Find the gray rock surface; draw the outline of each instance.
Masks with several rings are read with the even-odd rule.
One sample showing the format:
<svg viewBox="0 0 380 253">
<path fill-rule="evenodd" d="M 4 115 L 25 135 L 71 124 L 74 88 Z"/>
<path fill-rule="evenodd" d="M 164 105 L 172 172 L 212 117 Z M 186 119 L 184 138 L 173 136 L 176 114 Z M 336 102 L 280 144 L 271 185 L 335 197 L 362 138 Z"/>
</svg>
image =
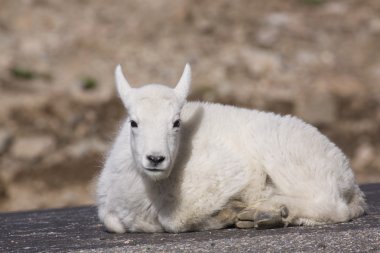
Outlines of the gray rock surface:
<svg viewBox="0 0 380 253">
<path fill-rule="evenodd" d="M 0 236 L 0 252 L 7 252 L 155 252 L 380 252 L 380 183 L 361 186 L 367 197 L 369 207 L 368 214 L 352 221 L 345 223 L 311 227 L 292 227 L 277 229 L 262 230 L 246 229 L 226 229 L 213 231 L 195 232 L 178 234 L 162 233 L 137 233 L 115 234 L 107 233 L 97 219 L 95 207 L 85 207 L 66 209 L 60 209 L 32 212 L 0 214 L 2 229 Z"/>
</svg>

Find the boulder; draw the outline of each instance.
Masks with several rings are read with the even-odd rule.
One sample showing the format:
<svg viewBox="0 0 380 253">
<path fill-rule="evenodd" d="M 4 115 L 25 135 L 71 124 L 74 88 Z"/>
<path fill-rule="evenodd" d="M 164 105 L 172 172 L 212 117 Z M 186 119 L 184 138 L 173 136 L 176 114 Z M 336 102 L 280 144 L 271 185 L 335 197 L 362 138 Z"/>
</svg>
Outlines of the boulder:
<svg viewBox="0 0 380 253">
<path fill-rule="evenodd" d="M 30 160 L 34 160 L 40 158 L 44 155 L 46 155 L 55 149 L 56 144 L 55 140 L 52 136 L 46 135 L 41 136 L 25 137 L 16 138 L 14 144 L 11 149 L 11 155 L 17 159 Z"/>
</svg>

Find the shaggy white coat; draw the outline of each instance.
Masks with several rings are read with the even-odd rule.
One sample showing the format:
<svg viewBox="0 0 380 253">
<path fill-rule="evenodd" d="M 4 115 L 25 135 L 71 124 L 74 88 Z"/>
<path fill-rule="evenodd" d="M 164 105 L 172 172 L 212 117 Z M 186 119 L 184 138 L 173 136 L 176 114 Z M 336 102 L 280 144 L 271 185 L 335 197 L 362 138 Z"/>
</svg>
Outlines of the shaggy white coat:
<svg viewBox="0 0 380 253">
<path fill-rule="evenodd" d="M 279 115 L 218 104 L 185 101 L 190 85 L 190 68 L 188 65 L 176 88 L 172 89 L 161 85 L 148 85 L 138 89 L 130 88 L 119 67 L 116 72 L 118 91 L 129 113 L 129 118 L 124 122 L 104 165 L 97 185 L 97 202 L 100 219 L 109 231 L 120 233 L 128 231 L 159 232 L 180 232 L 194 230 L 218 229 L 232 224 L 214 220 L 215 215 L 226 207 L 230 201 L 238 199 L 248 207 L 269 210 L 283 206 L 287 207 L 289 214 L 284 219 L 285 224 L 308 225 L 343 222 L 364 214 L 365 204 L 363 194 L 355 183 L 354 176 L 347 159 L 341 151 L 314 127 L 295 117 Z M 145 157 L 152 152 L 167 157 L 162 165 L 150 166 Z M 182 125 L 178 128 L 173 129 L 173 122 L 180 118 Z M 131 127 L 131 119 L 137 123 L 138 127 Z"/>
</svg>

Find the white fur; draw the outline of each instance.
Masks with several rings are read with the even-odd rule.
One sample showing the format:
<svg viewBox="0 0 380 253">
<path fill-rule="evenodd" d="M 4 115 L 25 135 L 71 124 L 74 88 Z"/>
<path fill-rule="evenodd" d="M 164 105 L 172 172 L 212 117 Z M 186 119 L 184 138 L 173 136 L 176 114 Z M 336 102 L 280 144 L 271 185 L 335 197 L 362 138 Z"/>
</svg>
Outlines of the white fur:
<svg viewBox="0 0 380 253">
<path fill-rule="evenodd" d="M 272 208 L 283 205 L 289 209 L 288 223 L 310 225 L 347 221 L 364 213 L 365 205 L 364 196 L 354 181 L 354 176 L 347 159 L 341 151 L 315 128 L 292 116 L 283 116 L 252 110 L 217 104 L 185 101 L 190 85 L 190 66 L 187 65 L 177 87 L 173 89 L 159 85 L 148 85 L 138 89 L 131 88 L 122 73 L 120 66 L 116 70 L 116 77 L 119 94 L 129 112 L 129 117 L 124 123 L 108 156 L 97 186 L 97 201 L 100 219 L 110 231 L 121 233 L 128 231 L 158 232 L 162 231 L 175 232 L 221 228 L 226 225 L 209 222 L 217 211 L 221 210 L 233 199 L 239 199 L 249 207 L 258 206 Z M 154 167 L 145 157 L 150 154 L 165 156 L 165 160 Z M 181 117 L 181 126 L 175 129 L 172 124 Z M 138 128 L 131 128 L 131 119 L 138 123 Z"/>
</svg>

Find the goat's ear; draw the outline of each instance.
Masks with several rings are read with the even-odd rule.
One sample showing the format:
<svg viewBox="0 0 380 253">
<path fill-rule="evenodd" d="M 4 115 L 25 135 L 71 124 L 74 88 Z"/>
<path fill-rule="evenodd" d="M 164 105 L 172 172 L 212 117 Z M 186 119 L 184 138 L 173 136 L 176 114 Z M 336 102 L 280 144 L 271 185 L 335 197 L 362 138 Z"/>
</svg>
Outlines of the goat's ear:
<svg viewBox="0 0 380 253">
<path fill-rule="evenodd" d="M 131 87 L 127 81 L 122 71 L 121 65 L 120 64 L 116 67 L 115 71 L 115 75 L 117 90 L 119 95 L 125 106 L 127 105 L 127 98 L 128 94 L 132 88 Z"/>
<path fill-rule="evenodd" d="M 186 100 L 186 98 L 190 90 L 191 82 L 191 68 L 188 62 L 185 67 L 182 75 L 179 81 L 174 90 L 178 96 L 184 100 Z"/>
</svg>

